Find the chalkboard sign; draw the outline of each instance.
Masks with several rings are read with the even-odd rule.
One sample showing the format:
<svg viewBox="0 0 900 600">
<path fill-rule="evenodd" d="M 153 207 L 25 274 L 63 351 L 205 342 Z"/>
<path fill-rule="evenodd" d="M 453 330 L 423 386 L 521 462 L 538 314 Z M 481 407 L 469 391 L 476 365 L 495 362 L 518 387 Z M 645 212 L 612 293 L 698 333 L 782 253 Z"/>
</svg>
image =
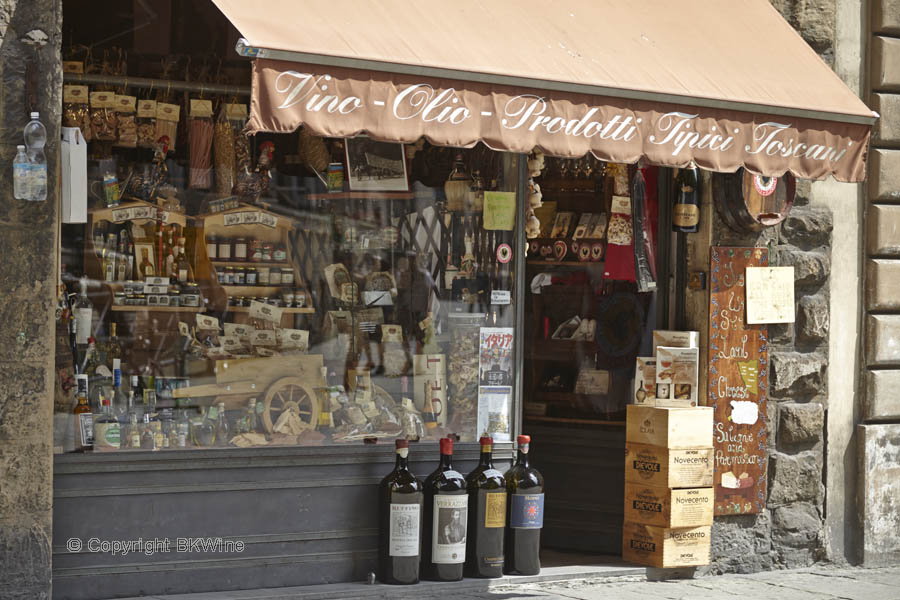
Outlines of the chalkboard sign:
<svg viewBox="0 0 900 600">
<path fill-rule="evenodd" d="M 711 252 L 708 405 L 714 407 L 715 515 L 759 513 L 765 506 L 767 478 L 766 431 L 766 409 L 768 374 L 767 326 L 746 324 L 746 267 L 768 267 L 768 249 L 762 248 L 712 247 Z"/>
</svg>

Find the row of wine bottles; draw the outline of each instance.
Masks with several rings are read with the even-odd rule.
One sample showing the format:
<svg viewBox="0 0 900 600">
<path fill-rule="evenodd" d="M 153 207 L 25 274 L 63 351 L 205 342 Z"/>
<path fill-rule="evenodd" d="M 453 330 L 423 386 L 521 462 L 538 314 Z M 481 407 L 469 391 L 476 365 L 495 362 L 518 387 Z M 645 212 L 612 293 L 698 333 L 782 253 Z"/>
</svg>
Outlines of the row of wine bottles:
<svg viewBox="0 0 900 600">
<path fill-rule="evenodd" d="M 492 461 L 492 437 L 482 437 L 479 465 L 466 478 L 452 466 L 453 440 L 447 437 L 440 440 L 440 465 L 423 483 L 408 468 L 409 441 L 396 439 L 396 466 L 380 483 L 379 581 L 391 584 L 415 584 L 421 578 L 439 581 L 458 581 L 464 576 L 488 578 L 507 574 L 534 575 L 540 572 L 539 546 L 543 517 L 543 479 L 540 473 L 529 465 L 530 436 L 519 435 L 517 462 L 504 474 L 494 468 Z"/>
</svg>

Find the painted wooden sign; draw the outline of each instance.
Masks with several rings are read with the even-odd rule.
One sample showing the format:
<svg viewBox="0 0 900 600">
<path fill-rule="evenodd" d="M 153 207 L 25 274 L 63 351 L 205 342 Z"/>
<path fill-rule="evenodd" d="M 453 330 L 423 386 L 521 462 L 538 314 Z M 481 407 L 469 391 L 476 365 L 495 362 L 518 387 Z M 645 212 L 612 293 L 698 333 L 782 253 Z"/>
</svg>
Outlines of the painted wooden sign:
<svg viewBox="0 0 900 600">
<path fill-rule="evenodd" d="M 709 343 L 709 368 L 707 405 L 714 407 L 715 515 L 759 513 L 765 506 L 767 481 L 766 428 L 766 410 L 768 375 L 767 326 L 746 324 L 746 268 L 768 266 L 768 248 L 712 247 L 711 252 L 711 273 Z"/>
</svg>

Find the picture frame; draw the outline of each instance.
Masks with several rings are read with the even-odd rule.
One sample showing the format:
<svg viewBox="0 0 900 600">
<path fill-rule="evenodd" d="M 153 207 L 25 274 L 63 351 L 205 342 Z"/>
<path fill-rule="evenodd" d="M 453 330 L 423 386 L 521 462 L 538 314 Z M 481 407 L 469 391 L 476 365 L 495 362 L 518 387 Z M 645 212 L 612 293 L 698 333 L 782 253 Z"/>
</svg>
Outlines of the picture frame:
<svg viewBox="0 0 900 600">
<path fill-rule="evenodd" d="M 409 191 L 409 186 L 404 147 L 402 143 L 380 142 L 364 136 L 346 139 L 344 143 L 347 166 L 347 178 L 351 191 Z"/>
</svg>

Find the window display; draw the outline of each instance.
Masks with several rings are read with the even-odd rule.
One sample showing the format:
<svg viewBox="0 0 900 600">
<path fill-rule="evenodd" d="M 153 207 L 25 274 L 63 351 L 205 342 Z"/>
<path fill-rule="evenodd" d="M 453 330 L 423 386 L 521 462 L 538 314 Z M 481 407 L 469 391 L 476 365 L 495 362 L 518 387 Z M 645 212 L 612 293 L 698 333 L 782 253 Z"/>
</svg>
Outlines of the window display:
<svg viewBox="0 0 900 600">
<path fill-rule="evenodd" d="M 482 146 L 469 149 L 436 148 L 424 142 L 410 146 L 368 139 L 325 139 L 301 133 L 248 137 L 240 133 L 247 106 L 221 99 L 195 100 L 155 116 L 157 138 L 146 148 L 145 99 L 137 100 L 137 126 L 129 103 L 125 145 L 105 108 L 97 114 L 108 141 L 95 131 L 88 146 L 89 207 L 86 225 L 67 225 L 63 232 L 64 291 L 60 298 L 60 325 L 73 331 L 67 353 L 79 381 L 58 405 L 57 446 L 72 450 L 114 451 L 361 443 L 400 437 L 434 442 L 447 435 L 472 443 L 482 434 L 511 441 L 514 391 L 516 155 L 496 153 Z"/>
</svg>

